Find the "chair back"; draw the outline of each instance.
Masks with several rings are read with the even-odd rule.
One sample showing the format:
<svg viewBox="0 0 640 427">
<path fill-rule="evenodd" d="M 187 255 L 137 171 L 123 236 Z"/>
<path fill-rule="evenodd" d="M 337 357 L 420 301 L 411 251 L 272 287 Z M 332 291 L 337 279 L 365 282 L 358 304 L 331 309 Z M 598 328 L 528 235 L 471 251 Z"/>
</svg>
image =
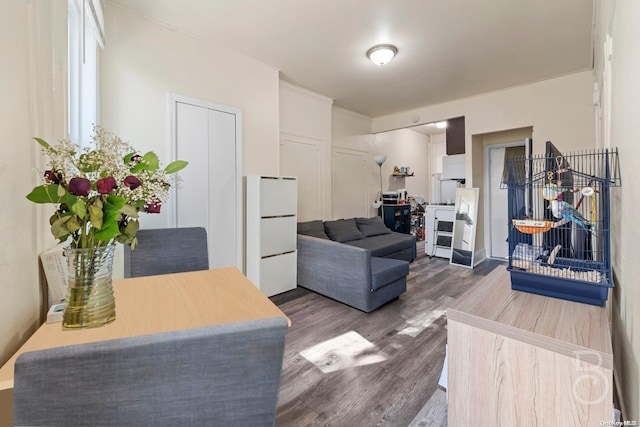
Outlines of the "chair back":
<svg viewBox="0 0 640 427">
<path fill-rule="evenodd" d="M 77 345 L 24 353 L 17 360 L 15 366 L 13 417 L 16 426 L 114 426 L 137 425 L 170 426 L 274 426 L 287 323 L 284 318 L 278 317 Z"/>
<path fill-rule="evenodd" d="M 152 229 L 140 230 L 137 233 L 138 245 L 135 250 L 131 250 L 129 246 L 124 247 L 124 278 L 176 273 L 209 269 L 207 242 L 207 234 L 205 229 L 201 227 L 184 227 L 180 228 Z"/>
</svg>

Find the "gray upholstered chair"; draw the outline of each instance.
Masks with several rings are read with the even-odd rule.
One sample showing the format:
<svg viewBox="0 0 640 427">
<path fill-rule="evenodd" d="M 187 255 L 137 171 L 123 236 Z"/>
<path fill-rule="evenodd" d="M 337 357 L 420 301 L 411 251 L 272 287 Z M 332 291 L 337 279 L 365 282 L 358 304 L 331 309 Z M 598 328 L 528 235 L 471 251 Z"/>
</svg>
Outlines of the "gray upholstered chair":
<svg viewBox="0 0 640 427">
<path fill-rule="evenodd" d="M 124 249 L 124 277 L 136 277 L 193 271 L 209 269 L 206 230 L 201 227 L 187 227 L 183 228 L 149 229 L 137 231 L 138 247 L 132 251 L 127 245 Z"/>
<path fill-rule="evenodd" d="M 125 426 L 129 425 L 178 426 L 274 426 L 287 324 L 281 317 L 84 344 L 24 353 L 16 361 L 15 369 L 13 414 L 15 426 Z"/>
</svg>

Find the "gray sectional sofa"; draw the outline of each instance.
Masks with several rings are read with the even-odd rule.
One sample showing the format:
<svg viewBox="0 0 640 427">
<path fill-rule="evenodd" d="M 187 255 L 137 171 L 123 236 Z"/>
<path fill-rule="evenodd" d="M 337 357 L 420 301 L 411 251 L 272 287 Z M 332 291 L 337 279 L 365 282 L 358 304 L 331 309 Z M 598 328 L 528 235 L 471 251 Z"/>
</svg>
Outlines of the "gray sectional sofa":
<svg viewBox="0 0 640 427">
<path fill-rule="evenodd" d="M 416 256 L 416 241 L 415 236 L 391 232 L 378 216 L 373 218 L 355 218 L 332 221 L 313 221 L 298 223 L 297 247 L 298 251 L 297 272 L 297 284 L 301 286 L 366 312 L 370 312 L 397 297 L 406 291 L 406 277 L 409 271 L 409 264 Z"/>
</svg>

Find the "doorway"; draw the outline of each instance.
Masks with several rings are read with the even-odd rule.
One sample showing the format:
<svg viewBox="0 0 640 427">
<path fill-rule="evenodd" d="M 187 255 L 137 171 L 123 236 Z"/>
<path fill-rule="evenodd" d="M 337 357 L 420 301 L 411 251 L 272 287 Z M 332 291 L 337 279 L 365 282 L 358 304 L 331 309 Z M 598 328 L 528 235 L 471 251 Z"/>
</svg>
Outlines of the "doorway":
<svg viewBox="0 0 640 427">
<path fill-rule="evenodd" d="M 506 159 L 517 156 L 531 155 L 531 139 L 527 138 L 522 140 L 485 145 L 485 179 L 488 184 L 485 194 L 485 203 L 487 215 L 485 217 L 485 226 L 488 231 L 488 235 L 485 241 L 487 245 L 487 257 L 504 260 L 509 257 L 508 244 L 509 227 L 508 220 L 507 198 L 508 192 L 506 186 L 506 177 L 504 173 L 507 163 Z"/>
<path fill-rule="evenodd" d="M 180 172 L 180 183 L 173 197 L 174 202 L 171 223 L 176 227 L 204 227 L 207 231 L 210 268 L 233 266 L 243 271 L 242 176 L 241 115 L 239 110 L 199 100 L 175 95 L 171 95 L 172 150 L 174 159 L 181 159 L 189 161 L 189 166 Z"/>
</svg>

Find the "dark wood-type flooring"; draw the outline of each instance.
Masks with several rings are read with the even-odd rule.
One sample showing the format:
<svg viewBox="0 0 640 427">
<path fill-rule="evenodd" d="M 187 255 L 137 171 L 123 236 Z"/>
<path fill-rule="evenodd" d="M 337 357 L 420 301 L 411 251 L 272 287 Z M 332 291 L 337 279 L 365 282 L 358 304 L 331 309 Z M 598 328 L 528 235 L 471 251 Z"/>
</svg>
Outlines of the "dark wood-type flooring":
<svg viewBox="0 0 640 427">
<path fill-rule="evenodd" d="M 280 427 L 291 426 L 423 426 L 446 425 L 446 395 L 438 383 L 444 361 L 446 338 L 446 308 L 483 276 L 502 264 L 496 261 L 484 261 L 473 269 L 451 266 L 446 259 L 426 257 L 421 249 L 418 258 L 411 264 L 406 294 L 369 314 L 301 288 L 271 298 L 291 320 L 292 326 L 287 334 L 276 425 Z M 300 354 L 303 350 L 346 333 L 354 331 L 375 346 L 347 361 L 357 365 L 359 357 L 382 355 L 386 360 L 362 366 L 351 366 L 332 372 L 325 373 Z M 418 241 L 418 247 L 423 249 L 423 244 Z"/>
</svg>

